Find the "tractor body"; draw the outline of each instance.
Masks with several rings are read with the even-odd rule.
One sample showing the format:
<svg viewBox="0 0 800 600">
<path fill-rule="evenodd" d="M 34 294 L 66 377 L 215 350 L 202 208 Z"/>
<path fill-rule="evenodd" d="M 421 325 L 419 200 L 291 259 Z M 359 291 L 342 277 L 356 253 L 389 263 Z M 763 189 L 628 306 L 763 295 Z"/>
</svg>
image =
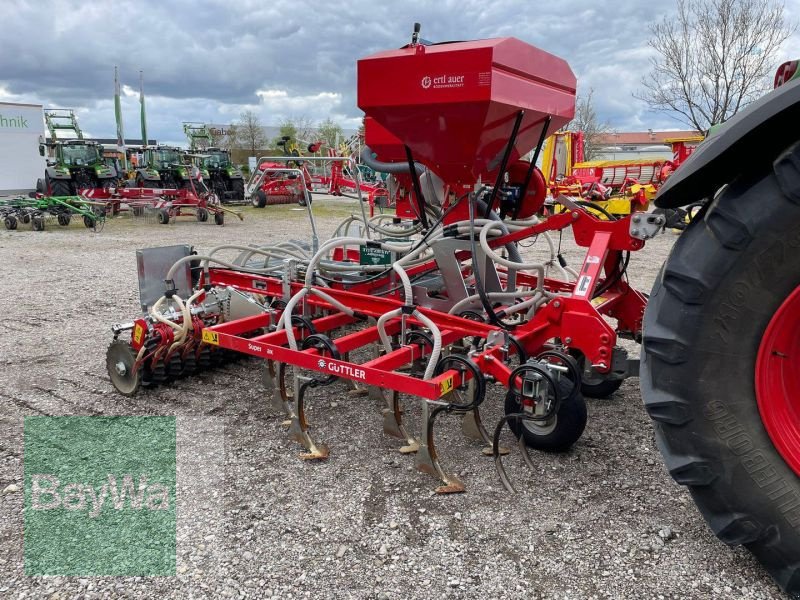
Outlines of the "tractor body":
<svg viewBox="0 0 800 600">
<path fill-rule="evenodd" d="M 179 148 L 161 145 L 153 148 L 147 148 L 144 152 L 144 164 L 135 170 L 134 178 L 136 187 L 175 189 L 187 189 L 199 184 L 198 172 L 194 166 L 184 159 L 185 151 Z"/>
<path fill-rule="evenodd" d="M 114 167 L 106 163 L 102 156 L 102 150 L 99 144 L 83 140 L 71 140 L 52 143 L 52 164 L 48 165 L 45 172 L 45 185 L 47 193 L 61 196 L 74 195 L 91 189 L 114 186 L 119 175 Z"/>
</svg>

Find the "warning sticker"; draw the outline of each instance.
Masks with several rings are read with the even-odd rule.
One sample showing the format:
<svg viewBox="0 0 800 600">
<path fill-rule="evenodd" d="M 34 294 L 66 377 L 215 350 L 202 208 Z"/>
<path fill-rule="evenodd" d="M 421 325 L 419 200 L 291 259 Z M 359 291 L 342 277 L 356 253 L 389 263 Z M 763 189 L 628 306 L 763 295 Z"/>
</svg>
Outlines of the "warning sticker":
<svg viewBox="0 0 800 600">
<path fill-rule="evenodd" d="M 219 340 L 217 332 L 206 329 L 202 330 L 202 341 L 209 344 L 215 345 L 219 345 Z"/>
<path fill-rule="evenodd" d="M 452 375 L 440 383 L 440 396 L 443 396 L 452 391 L 454 387 L 454 378 Z"/>
</svg>

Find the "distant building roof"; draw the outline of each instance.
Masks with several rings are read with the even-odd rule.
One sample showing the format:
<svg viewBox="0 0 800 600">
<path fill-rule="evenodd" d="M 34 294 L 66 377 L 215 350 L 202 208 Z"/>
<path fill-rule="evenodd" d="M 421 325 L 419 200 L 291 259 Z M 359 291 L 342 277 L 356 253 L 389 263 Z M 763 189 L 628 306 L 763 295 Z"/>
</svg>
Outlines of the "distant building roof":
<svg viewBox="0 0 800 600">
<path fill-rule="evenodd" d="M 686 131 L 649 131 L 640 132 L 629 132 L 609 133 L 597 137 L 597 145 L 617 146 L 622 145 L 647 145 L 666 144 L 668 140 L 679 138 L 690 138 L 702 135 L 696 131 L 684 130 Z"/>
</svg>

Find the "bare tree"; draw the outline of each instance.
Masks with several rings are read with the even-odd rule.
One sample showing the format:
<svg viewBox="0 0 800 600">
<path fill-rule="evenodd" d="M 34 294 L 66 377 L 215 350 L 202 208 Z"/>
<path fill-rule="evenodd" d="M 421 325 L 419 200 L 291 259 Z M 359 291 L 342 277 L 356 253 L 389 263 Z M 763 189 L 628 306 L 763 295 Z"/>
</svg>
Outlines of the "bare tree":
<svg viewBox="0 0 800 600">
<path fill-rule="evenodd" d="M 651 71 L 642 78 L 643 89 L 633 95 L 649 104 L 652 109 L 665 112 L 701 131 L 726 120 L 769 89 L 768 77 L 774 68 L 778 49 L 796 27 L 785 21 L 783 4 L 772 0 L 677 0 L 678 14 L 665 16 L 662 20 L 649 26 L 652 36 L 649 44 L 658 54 L 651 59 Z"/>
<path fill-rule="evenodd" d="M 605 122 L 601 122 L 598 117 L 595 108 L 593 100 L 594 89 L 589 89 L 588 94 L 577 97 L 576 104 L 575 117 L 564 129 L 575 131 L 582 131 L 584 135 L 584 159 L 588 161 L 593 159 L 598 153 L 600 149 L 600 138 L 610 131 L 610 126 Z"/>
<path fill-rule="evenodd" d="M 247 110 L 241 113 L 239 122 L 230 127 L 235 127 L 236 135 L 239 147 L 246 149 L 255 155 L 257 150 L 263 149 L 267 147 L 267 138 L 263 127 L 257 114 L 251 110 Z"/>
</svg>

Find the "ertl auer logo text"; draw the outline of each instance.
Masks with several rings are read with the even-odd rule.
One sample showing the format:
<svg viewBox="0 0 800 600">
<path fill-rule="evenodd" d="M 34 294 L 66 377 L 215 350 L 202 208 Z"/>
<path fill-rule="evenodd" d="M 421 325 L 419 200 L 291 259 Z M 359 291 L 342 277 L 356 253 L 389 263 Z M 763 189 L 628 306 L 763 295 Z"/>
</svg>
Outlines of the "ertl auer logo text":
<svg viewBox="0 0 800 600">
<path fill-rule="evenodd" d="M 421 80 L 421 85 L 423 89 L 435 88 L 458 87 L 462 87 L 465 82 L 465 75 L 441 75 L 434 77 L 426 75 Z"/>
</svg>

